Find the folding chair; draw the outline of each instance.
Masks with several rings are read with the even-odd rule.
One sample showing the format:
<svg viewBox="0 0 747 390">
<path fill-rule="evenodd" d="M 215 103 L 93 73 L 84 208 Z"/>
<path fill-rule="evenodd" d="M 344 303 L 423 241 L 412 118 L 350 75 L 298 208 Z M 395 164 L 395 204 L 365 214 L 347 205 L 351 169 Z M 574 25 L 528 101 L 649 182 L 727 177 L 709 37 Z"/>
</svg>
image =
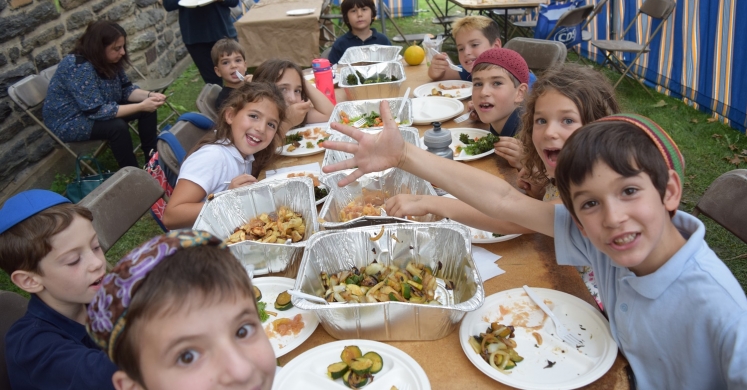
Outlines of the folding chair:
<svg viewBox="0 0 747 390">
<path fill-rule="evenodd" d="M 693 210 L 692 214 L 696 216 L 702 214 L 710 218 L 725 228 L 747 244 L 747 202 L 744 198 L 744 195 L 747 191 L 747 169 L 735 169 L 719 176 L 708 188 L 698 202 Z"/>
<path fill-rule="evenodd" d="M 331 0 L 324 0 L 322 6 L 322 12 L 319 19 L 320 31 L 320 40 L 324 40 L 325 42 L 324 46 L 320 46 L 320 50 L 324 51 L 328 43 L 333 42 L 337 39 L 337 28 L 343 30 L 342 23 L 343 18 L 341 14 L 333 14 L 329 13 L 331 6 Z"/>
<path fill-rule="evenodd" d="M 592 5 L 586 5 L 567 11 L 557 20 L 556 24 L 545 39 L 550 39 L 560 29 L 566 27 L 572 27 L 583 24 L 587 19 L 589 15 L 593 12 L 594 6 Z"/>
<path fill-rule="evenodd" d="M 638 21 L 640 14 L 646 14 L 652 19 L 660 19 L 661 23 L 648 37 L 642 46 L 636 42 L 624 40 L 591 40 L 590 43 L 602 51 L 606 55 L 605 63 L 609 62 L 612 66 L 622 73 L 621 77 L 614 85 L 615 89 L 625 77 L 642 54 L 649 52 L 649 45 L 662 29 L 675 7 L 675 0 L 646 0 L 621 35 L 623 38 L 631 28 Z M 613 53 L 618 51 L 625 53 L 636 53 L 635 57 L 623 71 L 624 62 Z M 638 77 L 634 77 L 649 95 L 653 96 Z"/>
<path fill-rule="evenodd" d="M 11 100 L 36 122 L 40 126 L 60 145 L 76 159 L 79 155 L 66 143 L 64 142 L 45 125 L 32 111 L 40 107 L 47 95 L 50 79 L 55 70 L 51 70 L 43 75 L 31 75 L 26 77 L 12 85 L 7 89 Z M 95 157 L 102 152 L 106 146 L 106 141 L 83 141 L 87 143 L 95 143 L 99 144 L 94 154 Z M 85 162 L 80 162 L 84 167 L 92 173 L 96 174 L 97 172 Z"/>
<path fill-rule="evenodd" d="M 424 0 L 430 9 L 434 16 L 431 20 L 431 24 L 437 24 L 442 26 L 444 30 L 443 36 L 447 39 L 454 39 L 451 34 L 452 28 L 452 23 L 459 19 L 463 17 L 463 15 L 455 16 L 447 16 L 447 9 L 442 10 L 434 0 Z"/>
<path fill-rule="evenodd" d="M 181 150 L 176 150 L 166 141 L 159 139 L 157 144 L 157 148 L 159 155 L 160 162 L 163 162 L 174 174 L 178 176 L 180 168 L 185 156 L 183 155 L 191 150 L 206 133 L 206 130 L 194 125 L 188 121 L 178 121 L 174 126 L 170 128 L 168 132 L 172 134 L 176 139 L 181 147 Z"/>
<path fill-rule="evenodd" d="M 221 86 L 208 83 L 203 88 L 198 96 L 196 103 L 198 110 L 203 114 L 207 116 L 214 121 L 216 121 L 218 117 L 218 111 L 215 107 L 215 102 L 222 88 Z"/>
<path fill-rule="evenodd" d="M 530 69 L 536 73 L 540 73 L 545 70 L 560 65 L 565 61 L 567 53 L 567 48 L 563 43 L 556 41 L 519 37 L 517 37 L 508 41 L 503 47 L 518 52 L 524 59 Z"/>
<path fill-rule="evenodd" d="M 108 251 L 150 208 L 157 200 L 163 197 L 164 191 L 158 182 L 145 170 L 134 167 L 123 167 L 111 177 L 80 201 L 79 205 L 90 209 L 94 217 L 92 223 L 104 252 Z"/>
<path fill-rule="evenodd" d="M 19 319 L 24 316 L 27 309 L 28 300 L 20 295 L 13 292 L 0 290 L 0 316 L 0 388 L 5 389 L 10 389 L 10 383 L 7 368 L 5 354 L 5 336 L 11 326 Z"/>
<path fill-rule="evenodd" d="M 582 40 L 585 42 L 591 40 L 591 33 L 588 29 L 588 27 L 594 19 L 601 11 L 603 7 L 609 0 L 599 0 L 599 2 L 595 5 L 593 10 L 582 26 Z"/>
<path fill-rule="evenodd" d="M 160 93 L 165 93 L 168 87 L 175 81 L 174 77 L 161 78 L 157 79 L 149 79 L 142 74 L 134 65 L 133 68 L 143 80 L 137 83 L 140 88 L 144 90 Z M 160 132 L 161 127 L 173 117 L 178 117 L 182 114 L 166 99 L 165 104 L 171 109 L 171 113 L 163 120 L 157 126 Z M 131 124 L 130 127 L 134 130 Z"/>
</svg>

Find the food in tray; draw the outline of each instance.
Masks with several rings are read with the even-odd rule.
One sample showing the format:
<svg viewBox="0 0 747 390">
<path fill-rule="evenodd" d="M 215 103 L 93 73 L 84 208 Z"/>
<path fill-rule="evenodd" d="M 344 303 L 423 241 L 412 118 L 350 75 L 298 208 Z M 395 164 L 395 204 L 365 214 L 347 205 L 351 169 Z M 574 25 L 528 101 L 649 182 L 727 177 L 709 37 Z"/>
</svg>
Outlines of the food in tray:
<svg viewBox="0 0 747 390">
<path fill-rule="evenodd" d="M 318 201 L 328 196 L 328 190 L 326 187 L 318 186 L 314 188 L 315 201 L 316 200 Z"/>
<path fill-rule="evenodd" d="M 294 212 L 285 206 L 281 206 L 277 212 L 263 213 L 259 217 L 253 218 L 248 223 L 237 228 L 233 234 L 227 240 L 228 245 L 248 240 L 266 243 L 284 243 L 289 239 L 293 242 L 297 242 L 303 239 L 305 232 L 305 224 L 303 218 L 300 214 Z"/>
<path fill-rule="evenodd" d="M 356 78 L 356 75 L 351 73 L 346 78 L 346 83 L 349 85 L 359 85 L 358 79 L 360 80 L 360 84 L 370 84 L 391 82 L 400 81 L 396 76 L 388 76 L 387 74 L 383 73 L 376 74 L 368 78 L 364 77 L 360 72 L 356 70 L 355 72 L 359 78 Z"/>
<path fill-rule="evenodd" d="M 298 335 L 305 326 L 302 315 L 300 313 L 291 318 L 279 318 L 275 320 L 267 326 L 265 328 L 265 332 L 269 338 L 293 335 Z"/>
<path fill-rule="evenodd" d="M 312 173 L 306 173 L 301 172 L 297 173 L 289 173 L 286 178 L 301 177 L 309 177 L 313 180 L 315 200 L 320 200 L 324 198 L 328 195 L 328 189 L 324 186 L 322 186 L 317 176 Z"/>
<path fill-rule="evenodd" d="M 510 373 L 507 371 L 515 367 L 517 363 L 524 360 L 515 350 L 517 345 L 514 339 L 514 327 L 510 325 L 506 326 L 493 321 L 485 332 L 475 336 L 470 336 L 468 342 L 475 352 L 479 355 L 493 368 L 504 373 Z"/>
<path fill-rule="evenodd" d="M 383 366 L 383 358 L 377 353 L 371 350 L 364 355 L 358 346 L 345 346 L 340 356 L 341 362 L 330 364 L 327 369 L 327 375 L 334 380 L 341 379 L 346 386 L 355 389 L 361 388 L 374 381 L 374 375 L 382 370 Z"/>
<path fill-rule="evenodd" d="M 363 117 L 365 119 L 365 123 L 358 127 L 361 128 L 376 127 L 383 126 L 383 122 L 381 118 L 379 113 L 372 111 L 368 113 L 351 118 L 345 111 L 340 111 L 340 123 L 348 125 L 351 125 Z"/>
<path fill-rule="evenodd" d="M 466 133 L 460 133 L 459 140 L 466 146 L 457 146 L 455 152 L 458 156 L 463 150 L 468 155 L 478 155 L 486 152 L 494 148 L 494 144 L 499 141 L 499 137 L 491 133 L 486 136 L 479 138 L 481 137 L 470 138 Z"/>
<path fill-rule="evenodd" d="M 297 173 L 289 173 L 286 178 L 303 177 L 307 177 L 311 178 L 315 187 L 320 186 L 320 182 L 317 176 L 312 173 L 308 173 L 301 172 Z"/>
<path fill-rule="evenodd" d="M 382 191 L 374 191 L 363 188 L 362 195 L 349 203 L 339 212 L 339 222 L 346 222 L 364 216 L 381 216 L 383 206 L 389 197 L 388 194 Z"/>
<path fill-rule="evenodd" d="M 360 269 L 354 268 L 329 275 L 323 271 L 320 275 L 325 292 L 323 297 L 329 302 L 371 303 L 393 301 L 427 304 L 439 304 L 436 295 L 437 280 L 432 269 L 422 264 L 411 262 L 403 269 L 393 265 L 385 266 L 375 261 Z M 453 283 L 447 282 L 446 285 L 453 287 Z"/>
</svg>

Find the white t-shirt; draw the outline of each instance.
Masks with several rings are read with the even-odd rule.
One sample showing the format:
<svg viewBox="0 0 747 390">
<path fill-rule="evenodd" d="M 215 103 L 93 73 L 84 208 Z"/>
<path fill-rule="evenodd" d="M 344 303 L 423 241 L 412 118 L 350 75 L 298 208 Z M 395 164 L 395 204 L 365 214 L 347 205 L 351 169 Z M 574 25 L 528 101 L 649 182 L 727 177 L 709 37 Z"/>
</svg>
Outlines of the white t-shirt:
<svg viewBox="0 0 747 390">
<path fill-rule="evenodd" d="M 245 173 L 251 175 L 254 156 L 250 155 L 245 160 L 233 144 L 209 144 L 203 146 L 188 157 L 181 166 L 178 181 L 185 179 L 190 181 L 198 185 L 208 194 L 216 193 L 222 191 L 227 190 L 231 180 L 240 175 Z"/>
</svg>

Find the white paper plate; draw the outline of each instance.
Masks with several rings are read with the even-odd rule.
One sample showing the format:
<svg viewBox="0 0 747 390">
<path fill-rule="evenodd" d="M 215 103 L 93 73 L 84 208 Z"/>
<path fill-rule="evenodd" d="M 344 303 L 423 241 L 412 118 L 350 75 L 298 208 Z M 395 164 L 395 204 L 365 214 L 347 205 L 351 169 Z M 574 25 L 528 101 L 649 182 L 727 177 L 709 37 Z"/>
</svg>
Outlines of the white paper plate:
<svg viewBox="0 0 747 390">
<path fill-rule="evenodd" d="M 183 7 L 189 8 L 193 8 L 206 5 L 215 1 L 217 0 L 180 0 L 178 4 Z"/>
<path fill-rule="evenodd" d="M 467 313 L 462 322 L 459 333 L 462 349 L 472 363 L 481 371 L 496 381 L 521 389 L 574 389 L 590 384 L 605 374 L 613 364 L 617 354 L 617 346 L 611 335 L 608 322 L 596 308 L 576 297 L 559 291 L 541 288 L 533 288 L 570 330 L 581 337 L 584 343 L 582 348 L 571 347 L 553 335 L 556 331 L 553 322 L 535 305 L 520 287 L 494 294 L 486 298 L 482 306 L 475 311 Z M 484 332 L 492 320 L 507 325 L 513 323 L 515 330 L 516 351 L 524 358 L 508 375 L 494 369 L 477 354 L 468 343 L 469 336 Z M 542 336 L 543 344 L 535 346 L 538 340 L 531 334 L 535 331 Z M 556 362 L 551 368 L 545 368 L 549 361 Z"/>
<path fill-rule="evenodd" d="M 454 118 L 462 113 L 464 109 L 463 103 L 458 100 L 444 97 L 422 97 L 412 99 L 413 119 L 413 124 L 418 125 L 429 124 L 432 122 L 444 122 Z"/>
<path fill-rule="evenodd" d="M 274 308 L 274 303 L 278 295 L 282 292 L 294 288 L 295 280 L 293 279 L 281 277 L 257 277 L 252 280 L 253 285 L 260 289 L 262 296 L 261 301 L 266 303 L 266 310 L 272 311 L 278 313 L 277 317 L 270 315 L 268 320 L 262 324 L 264 328 L 271 327 L 271 322 L 279 318 L 292 318 L 301 312 L 305 326 L 297 335 L 281 336 L 274 336 L 269 338 L 273 348 L 276 358 L 280 357 L 296 348 L 309 338 L 319 324 L 319 320 L 317 316 L 314 312 L 304 311 L 295 307 L 285 311 L 279 311 Z"/>
<path fill-rule="evenodd" d="M 470 231 L 472 243 L 494 243 L 506 241 L 513 239 L 517 237 L 521 236 L 521 234 L 511 234 L 503 235 L 499 237 L 494 237 L 492 232 L 482 230 L 467 226 Z M 443 197 L 447 198 L 458 199 L 451 194 L 446 193 Z M 451 220 L 452 223 L 459 223 L 459 222 Z"/>
<path fill-rule="evenodd" d="M 463 133 L 467 134 L 471 138 L 479 137 L 481 138 L 488 135 L 489 131 L 471 128 L 452 128 L 448 129 L 441 129 L 451 131 L 452 135 L 452 142 L 451 147 L 454 152 L 454 161 L 470 161 L 479 159 L 490 155 L 494 153 L 494 148 L 484 153 L 476 155 L 468 155 L 462 150 L 458 156 L 455 151 L 457 146 L 466 146 L 459 140 L 459 136 Z M 424 137 L 420 137 L 420 141 L 423 149 L 427 149 L 424 143 Z"/>
<path fill-rule="evenodd" d="M 416 88 L 413 93 L 415 97 L 427 97 L 431 95 L 434 88 L 445 93 L 450 94 L 456 99 L 465 99 L 472 96 L 472 82 L 457 80 L 443 80 L 424 84 Z M 439 86 L 439 84 L 446 87 L 451 87 L 458 86 L 464 88 L 454 89 L 444 89 Z"/>
<path fill-rule="evenodd" d="M 315 139 L 308 139 L 304 138 L 300 143 L 302 145 L 294 150 L 289 152 L 287 148 L 291 145 L 284 145 L 281 150 L 278 148 L 279 153 L 284 156 L 290 156 L 297 157 L 311 155 L 324 152 L 326 150 L 317 144 L 317 141 L 324 137 L 320 136 Z M 310 129 L 319 128 L 323 131 L 330 133 L 327 129 L 328 125 L 327 123 L 317 123 L 315 124 L 310 124 L 300 128 L 289 130 L 286 135 L 298 133 Z M 306 148 L 306 142 L 310 142 L 313 144 L 313 148 Z"/>
<path fill-rule="evenodd" d="M 381 371 L 374 375 L 374 380 L 363 389 L 380 390 L 388 390 L 393 386 L 410 390 L 431 390 L 430 383 L 422 367 L 410 356 L 404 352 L 390 345 L 375 341 L 359 339 L 341 340 L 325 344 L 309 350 L 299 355 L 282 368 L 274 380 L 273 389 L 278 390 L 304 389 L 313 390 L 347 389 L 341 379 L 333 380 L 327 376 L 327 367 L 331 364 L 341 361 L 340 355 L 344 347 L 354 345 L 359 347 L 364 354 L 371 351 L 378 353 L 383 358 L 383 367 Z"/>
<path fill-rule="evenodd" d="M 267 177 L 260 182 L 269 181 L 275 181 L 280 180 L 287 179 L 289 174 L 294 173 L 292 174 L 297 174 L 301 173 L 305 175 L 311 173 L 318 178 L 323 174 L 320 172 L 313 172 L 301 170 L 297 171 L 291 171 L 285 172 L 271 176 L 272 177 Z M 328 195 L 316 201 L 316 205 L 320 205 L 326 200 L 329 195 L 330 191 L 325 185 L 320 182 L 320 185 L 317 187 L 322 187 L 327 189 Z"/>
<path fill-rule="evenodd" d="M 305 8 L 301 9 L 295 9 L 287 11 L 286 10 L 286 15 L 291 16 L 299 16 L 312 14 L 315 10 L 314 8 Z"/>
</svg>

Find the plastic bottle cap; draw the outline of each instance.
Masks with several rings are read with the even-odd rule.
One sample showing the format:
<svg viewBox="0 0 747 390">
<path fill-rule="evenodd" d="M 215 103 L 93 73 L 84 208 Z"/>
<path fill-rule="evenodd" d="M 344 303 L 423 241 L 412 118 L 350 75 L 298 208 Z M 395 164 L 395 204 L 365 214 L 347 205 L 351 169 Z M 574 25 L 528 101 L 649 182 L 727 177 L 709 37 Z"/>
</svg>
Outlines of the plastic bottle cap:
<svg viewBox="0 0 747 390">
<path fill-rule="evenodd" d="M 440 122 L 433 122 L 433 128 L 426 131 L 424 135 L 424 144 L 429 148 L 445 148 L 450 146 L 452 142 L 452 135 L 450 131 L 446 130 L 442 130 Z"/>
</svg>

